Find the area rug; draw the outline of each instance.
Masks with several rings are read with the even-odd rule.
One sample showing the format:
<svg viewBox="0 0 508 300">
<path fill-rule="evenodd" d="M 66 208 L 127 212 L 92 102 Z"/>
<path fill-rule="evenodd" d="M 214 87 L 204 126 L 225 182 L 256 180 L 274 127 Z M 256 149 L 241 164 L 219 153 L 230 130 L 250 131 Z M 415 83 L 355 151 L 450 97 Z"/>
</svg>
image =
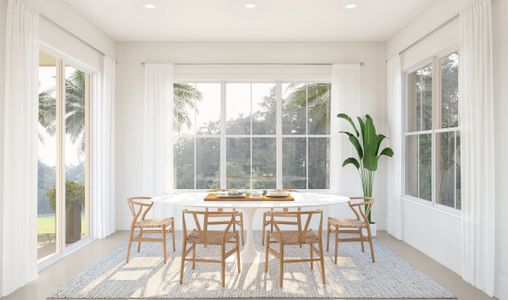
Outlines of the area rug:
<svg viewBox="0 0 508 300">
<path fill-rule="evenodd" d="M 325 256 L 326 285 L 322 284 L 319 265 L 315 263 L 313 271 L 308 263 L 285 264 L 284 281 L 284 288 L 279 288 L 279 264 L 275 259 L 270 260 L 268 273 L 264 273 L 263 264 L 242 264 L 242 271 L 238 275 L 234 259 L 227 264 L 225 289 L 221 287 L 220 272 L 220 264 L 198 263 L 195 270 L 191 270 L 191 264 L 187 263 L 184 275 L 184 285 L 179 285 L 179 277 L 181 244 L 177 235 L 177 253 L 170 252 L 167 264 L 163 264 L 161 257 L 161 244 L 144 243 L 139 254 L 133 244 L 133 254 L 129 263 L 125 265 L 126 244 L 109 253 L 66 284 L 48 299 L 141 299 L 252 298 L 318 298 L 341 299 L 455 299 L 453 295 L 428 277 L 410 265 L 381 242 L 375 241 L 376 264 L 371 262 L 367 244 L 363 254 L 359 244 L 340 244 L 340 256 L 337 266 L 333 260 L 333 248 Z M 307 247 L 290 246 L 285 248 L 287 256 L 308 257 L 309 251 Z M 218 257 L 218 247 L 209 246 L 205 248 L 197 247 L 198 256 Z M 256 235 L 256 243 L 261 250 L 259 240 L 261 235 Z"/>
</svg>

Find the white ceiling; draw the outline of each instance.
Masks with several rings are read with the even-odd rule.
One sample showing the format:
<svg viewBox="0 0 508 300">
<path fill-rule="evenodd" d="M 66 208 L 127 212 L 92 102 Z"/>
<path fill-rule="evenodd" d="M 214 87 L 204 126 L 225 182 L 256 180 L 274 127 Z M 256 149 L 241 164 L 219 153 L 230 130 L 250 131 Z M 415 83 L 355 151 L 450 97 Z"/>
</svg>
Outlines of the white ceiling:
<svg viewBox="0 0 508 300">
<path fill-rule="evenodd" d="M 293 41 L 385 41 L 435 0 L 64 0 L 70 5 L 112 37 L 118 41 Z M 352 2 L 357 3 L 358 7 L 351 10 L 345 10 L 344 5 Z M 151 10 L 144 8 L 145 3 L 154 3 L 158 8 Z M 254 3 L 258 6 L 253 9 L 244 8 L 246 3 Z"/>
</svg>

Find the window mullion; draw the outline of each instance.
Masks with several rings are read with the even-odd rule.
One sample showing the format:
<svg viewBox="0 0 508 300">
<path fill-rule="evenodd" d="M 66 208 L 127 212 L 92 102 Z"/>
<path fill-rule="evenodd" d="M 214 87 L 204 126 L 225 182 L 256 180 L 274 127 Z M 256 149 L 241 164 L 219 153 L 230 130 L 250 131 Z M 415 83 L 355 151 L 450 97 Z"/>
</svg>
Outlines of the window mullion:
<svg viewBox="0 0 508 300">
<path fill-rule="evenodd" d="M 276 188 L 282 188 L 282 162 L 283 158 L 282 147 L 282 84 L 279 80 L 276 84 Z"/>
<path fill-rule="evenodd" d="M 220 188 L 226 188 L 226 162 L 227 158 L 226 153 L 226 145 L 227 147 L 226 138 L 226 94 L 225 83 L 223 80 L 221 83 L 221 113 L 220 122 L 221 126 L 220 135 L 220 150 L 219 148 L 220 154 Z"/>
</svg>

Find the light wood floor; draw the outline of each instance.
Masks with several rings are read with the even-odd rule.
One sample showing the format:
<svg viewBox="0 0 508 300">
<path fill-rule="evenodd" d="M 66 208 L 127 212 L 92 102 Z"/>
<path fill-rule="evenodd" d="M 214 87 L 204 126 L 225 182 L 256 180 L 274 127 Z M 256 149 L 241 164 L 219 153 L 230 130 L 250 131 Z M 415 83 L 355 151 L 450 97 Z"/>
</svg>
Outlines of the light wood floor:
<svg viewBox="0 0 508 300">
<path fill-rule="evenodd" d="M 42 300 L 49 296 L 56 290 L 62 286 L 69 280 L 84 270 L 87 266 L 118 246 L 127 241 L 127 231 L 118 232 L 103 240 L 97 240 L 88 245 L 41 272 L 38 279 L 30 283 L 7 297 L 2 298 L 2 300 Z M 391 248 L 403 258 L 418 269 L 425 273 L 437 282 L 450 291 L 461 300 L 475 300 L 494 299 L 489 297 L 482 292 L 463 281 L 457 274 L 444 267 L 407 244 L 393 238 L 384 232 L 380 232 L 377 238 Z"/>
</svg>

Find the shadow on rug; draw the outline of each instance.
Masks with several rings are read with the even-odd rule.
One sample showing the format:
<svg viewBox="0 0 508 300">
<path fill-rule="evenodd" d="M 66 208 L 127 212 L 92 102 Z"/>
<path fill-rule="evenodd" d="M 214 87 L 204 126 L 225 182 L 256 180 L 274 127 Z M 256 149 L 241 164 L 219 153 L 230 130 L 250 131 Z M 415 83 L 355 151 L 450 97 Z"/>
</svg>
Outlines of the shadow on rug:
<svg viewBox="0 0 508 300">
<path fill-rule="evenodd" d="M 416 299 L 426 298 L 435 299 L 455 299 L 453 295 L 428 277 L 410 265 L 379 241 L 375 241 L 376 263 L 371 262 L 367 246 L 363 254 L 359 244 L 340 244 L 340 256 L 337 266 L 333 261 L 333 248 L 329 253 L 325 253 L 325 269 L 327 284 L 323 286 L 318 265 L 312 271 L 308 263 L 285 264 L 284 288 L 279 288 L 279 263 L 273 259 L 270 260 L 268 273 L 264 273 L 263 264 L 242 264 L 242 271 L 238 275 L 235 260 L 227 264 L 225 288 L 221 288 L 220 273 L 220 264 L 198 263 L 195 270 L 191 269 L 190 262 L 186 265 L 183 285 L 179 284 L 180 257 L 181 245 L 177 235 L 177 251 L 169 253 L 168 262 L 164 265 L 161 258 L 161 244 L 144 243 L 140 253 L 135 252 L 137 245 L 133 245 L 133 255 L 129 263 L 125 265 L 126 244 L 109 253 L 66 284 L 48 299 L 131 299 L 226 298 L 316 298 L 349 299 L 353 298 Z M 309 257 L 309 247 L 288 246 L 284 249 L 288 256 L 301 257 Z M 198 256 L 218 256 L 218 247 L 208 245 L 207 249 L 198 247 L 197 252 Z M 262 251 L 259 234 L 255 236 L 258 250 Z"/>
</svg>

